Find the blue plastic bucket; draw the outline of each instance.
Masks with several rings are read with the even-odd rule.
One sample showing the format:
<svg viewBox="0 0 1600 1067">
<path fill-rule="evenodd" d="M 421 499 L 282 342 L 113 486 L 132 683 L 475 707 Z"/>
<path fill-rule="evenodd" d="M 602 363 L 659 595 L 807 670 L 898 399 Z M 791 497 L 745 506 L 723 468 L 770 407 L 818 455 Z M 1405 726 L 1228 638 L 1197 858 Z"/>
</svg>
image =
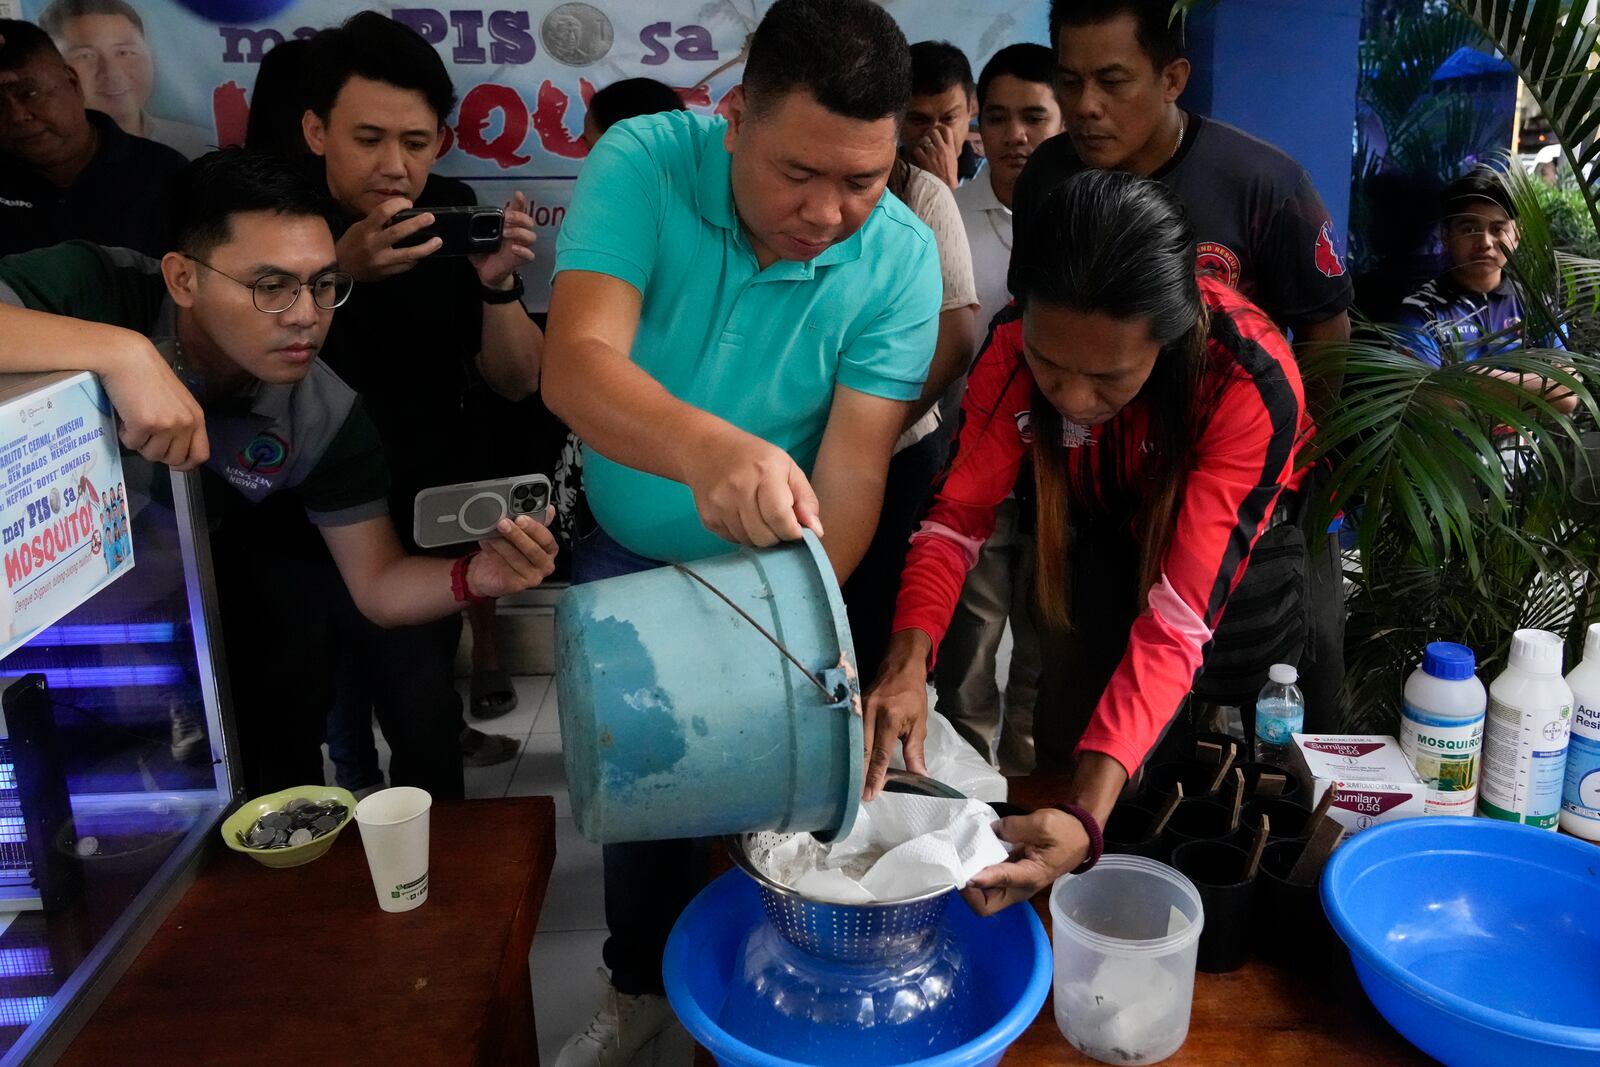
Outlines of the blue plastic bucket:
<svg viewBox="0 0 1600 1067">
<path fill-rule="evenodd" d="M 578 829 L 592 841 L 617 842 L 708 836 L 767 829 L 844 835 L 854 823 L 863 781 L 863 735 L 851 637 L 836 579 L 819 542 L 808 531 L 803 541 L 695 562 L 692 570 L 756 621 L 823 683 L 825 694 L 754 626 L 693 576 L 671 566 L 573 587 L 561 601 L 556 616 L 558 651 L 556 679 L 566 774 Z"/>
<path fill-rule="evenodd" d="M 749 930 L 766 921 L 756 883 L 740 871 L 730 871 L 711 883 L 688 906 L 675 924 L 664 954 L 663 973 L 669 1003 L 683 1026 L 724 1067 L 882 1067 L 885 1061 L 862 1043 L 850 1041 L 848 1031 L 840 1030 L 840 1040 L 823 1058 L 790 1059 L 759 1050 L 722 1026 L 720 1017 L 731 986 L 740 980 L 740 949 Z M 932 1056 L 898 1061 L 900 1067 L 993 1067 L 1040 1013 L 1052 984 L 1053 960 L 1050 942 L 1032 906 L 1024 902 L 982 919 L 962 902 L 951 902 L 944 919 L 950 936 L 961 943 L 970 975 L 969 994 L 957 1005 L 979 1028 L 978 1036 L 955 1048 Z"/>
</svg>

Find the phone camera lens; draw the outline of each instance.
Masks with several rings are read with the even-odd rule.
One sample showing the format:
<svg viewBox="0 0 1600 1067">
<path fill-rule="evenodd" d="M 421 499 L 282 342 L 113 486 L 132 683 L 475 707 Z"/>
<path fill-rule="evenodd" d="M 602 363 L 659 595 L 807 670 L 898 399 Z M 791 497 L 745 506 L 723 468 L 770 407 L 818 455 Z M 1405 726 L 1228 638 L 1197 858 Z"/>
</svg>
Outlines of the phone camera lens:
<svg viewBox="0 0 1600 1067">
<path fill-rule="evenodd" d="M 470 232 L 472 239 L 480 241 L 494 240 L 500 236 L 501 228 L 501 217 L 497 214 L 481 214 L 472 216 L 470 223 Z"/>
</svg>

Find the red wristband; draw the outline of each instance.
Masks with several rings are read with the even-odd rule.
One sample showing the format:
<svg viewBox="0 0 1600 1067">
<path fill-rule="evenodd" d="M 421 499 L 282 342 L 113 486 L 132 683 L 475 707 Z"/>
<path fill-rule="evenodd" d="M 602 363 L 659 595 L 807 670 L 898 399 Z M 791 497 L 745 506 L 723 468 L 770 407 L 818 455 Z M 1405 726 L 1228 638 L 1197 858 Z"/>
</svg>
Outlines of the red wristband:
<svg viewBox="0 0 1600 1067">
<path fill-rule="evenodd" d="M 1093 868 L 1103 855 L 1104 849 L 1104 841 L 1102 829 L 1097 819 L 1084 807 L 1069 803 L 1058 803 L 1051 806 L 1076 818 L 1084 828 L 1089 838 L 1089 853 L 1084 862 L 1069 873 L 1082 874 Z"/>
<path fill-rule="evenodd" d="M 451 569 L 451 582 L 453 595 L 457 602 L 475 604 L 492 602 L 494 598 L 474 594 L 468 585 L 467 573 L 471 560 L 479 553 L 475 551 L 457 559 Z"/>
</svg>

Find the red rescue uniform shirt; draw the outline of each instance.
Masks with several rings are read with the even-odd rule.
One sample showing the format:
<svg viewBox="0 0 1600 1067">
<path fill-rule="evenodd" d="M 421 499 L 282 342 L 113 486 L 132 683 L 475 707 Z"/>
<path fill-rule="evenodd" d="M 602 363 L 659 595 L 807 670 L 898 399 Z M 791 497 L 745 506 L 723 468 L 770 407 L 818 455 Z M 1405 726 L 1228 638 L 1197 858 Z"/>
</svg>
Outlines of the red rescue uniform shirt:
<svg viewBox="0 0 1600 1067">
<path fill-rule="evenodd" d="M 1244 572 L 1254 543 L 1270 523 L 1281 494 L 1298 486 L 1303 474 L 1296 456 L 1312 432 L 1299 371 L 1289 344 L 1264 313 L 1222 282 L 1202 276 L 1200 293 L 1212 316 L 1204 393 L 1217 398 L 1190 455 L 1174 532 L 1162 561 L 1160 581 L 1147 592 L 1121 661 L 1101 697 L 1077 750 L 1105 752 L 1134 774 L 1188 694 L 1231 594 Z M 1030 416 L 1035 385 L 1023 355 L 1021 313 L 1014 305 L 997 316 L 988 343 L 970 374 L 956 452 L 924 524 L 912 539 L 897 604 L 894 630 L 923 629 L 937 650 L 957 605 L 966 575 L 994 528 L 996 508 L 1009 494 L 1032 447 Z M 1069 507 L 1094 503 L 1100 466 L 1092 461 L 1097 442 L 1109 434 L 1126 433 L 1125 441 L 1143 441 L 1149 405 L 1142 394 L 1106 423 L 1082 432 L 1069 453 Z M 1131 450 L 1136 468 L 1148 464 L 1150 452 Z"/>
</svg>

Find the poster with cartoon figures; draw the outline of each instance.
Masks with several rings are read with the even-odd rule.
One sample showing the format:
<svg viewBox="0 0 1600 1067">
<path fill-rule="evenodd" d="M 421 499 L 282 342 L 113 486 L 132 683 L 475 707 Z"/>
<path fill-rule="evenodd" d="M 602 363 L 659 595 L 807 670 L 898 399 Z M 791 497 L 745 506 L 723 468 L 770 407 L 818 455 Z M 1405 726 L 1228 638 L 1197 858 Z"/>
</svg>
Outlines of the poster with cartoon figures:
<svg viewBox="0 0 1600 1067">
<path fill-rule="evenodd" d="M 5 471 L 5 494 L 0 500 L 0 551 L 5 579 L 0 595 L 0 659 L 133 568 L 134 556 L 126 492 L 112 407 L 97 379 L 86 372 L 47 376 L 0 376 L 0 467 Z"/>
<path fill-rule="evenodd" d="M 414 0 L 398 4 L 364 0 L 120 0 L 77 15 L 70 0 L 0 0 L 22 16 L 47 28 L 81 79 L 89 106 L 110 114 L 125 131 L 160 141 L 191 157 L 212 146 L 242 143 L 258 66 L 266 52 L 284 40 L 307 37 L 364 9 L 379 10 L 415 29 L 438 50 L 453 78 L 458 103 L 447 124 L 436 173 L 469 181 L 482 204 L 503 204 L 518 190 L 527 194 L 538 237 L 535 262 L 523 272 L 529 310 L 545 310 L 555 241 L 587 148 L 581 139 L 587 102 L 597 89 L 624 78 L 650 77 L 675 87 L 691 110 L 718 113 L 742 75 L 744 46 L 771 0 L 551 0 L 473 5 Z M 946 39 L 964 50 L 975 73 L 998 49 L 1015 42 L 1046 42 L 1046 0 L 880 0 L 911 40 Z"/>
</svg>

